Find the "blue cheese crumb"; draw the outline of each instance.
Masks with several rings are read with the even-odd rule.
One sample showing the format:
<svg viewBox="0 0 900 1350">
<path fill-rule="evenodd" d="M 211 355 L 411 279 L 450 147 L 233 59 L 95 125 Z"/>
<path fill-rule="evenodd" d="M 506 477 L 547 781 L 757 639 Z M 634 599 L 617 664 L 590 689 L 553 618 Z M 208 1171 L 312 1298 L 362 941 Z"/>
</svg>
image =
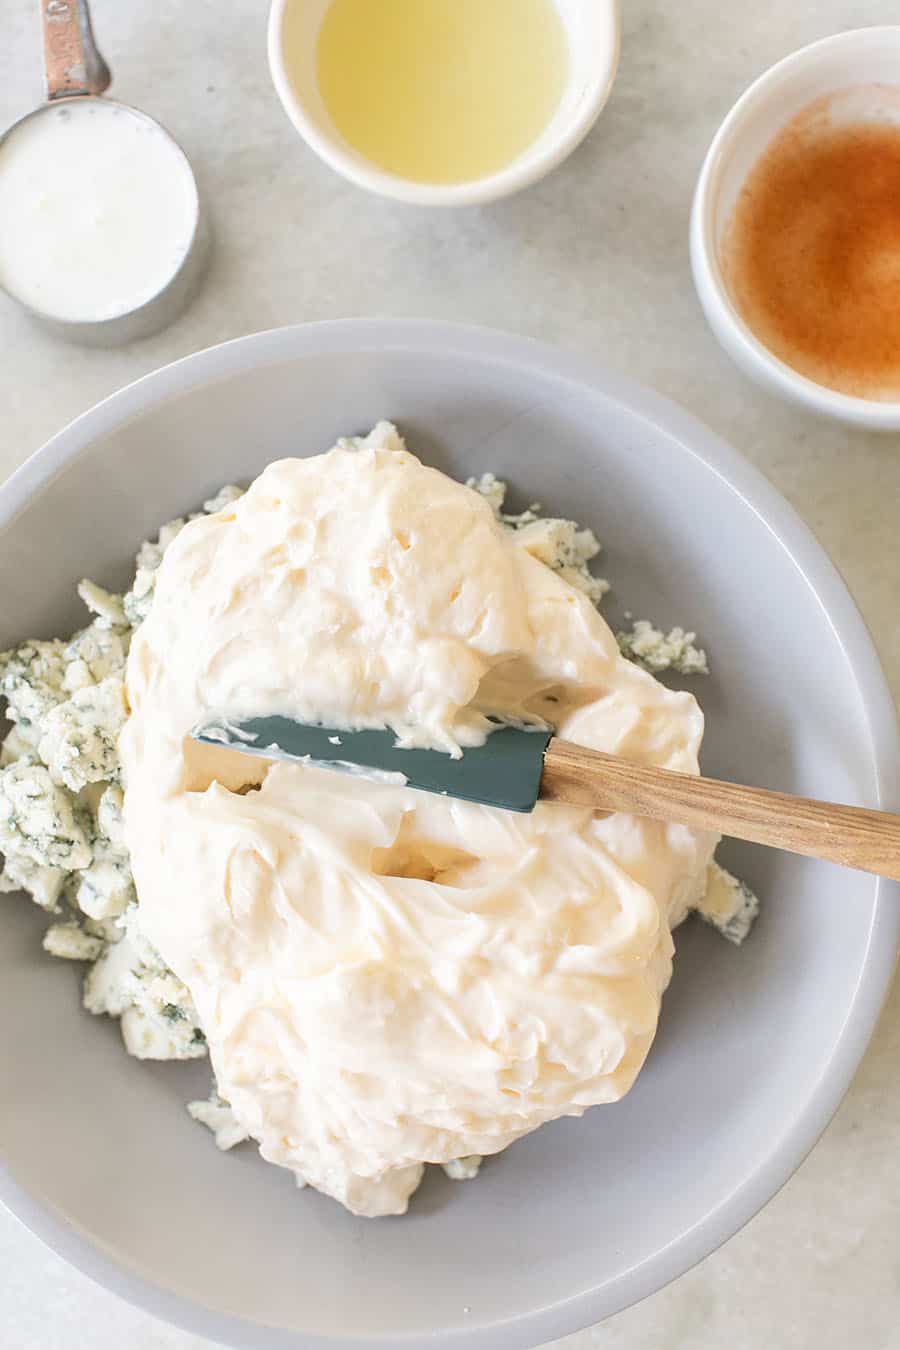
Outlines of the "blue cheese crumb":
<svg viewBox="0 0 900 1350">
<path fill-rule="evenodd" d="M 119 772 L 117 741 L 127 715 L 124 682 L 118 675 L 103 679 L 101 683 L 80 688 L 67 700 L 56 705 L 44 718 L 42 735 L 38 745 L 38 753 L 54 781 L 76 793 L 92 783 L 117 779 Z"/>
<path fill-rule="evenodd" d="M 214 1085 L 208 1099 L 191 1101 L 187 1105 L 188 1112 L 193 1119 L 204 1125 L 213 1133 L 217 1147 L 222 1150 L 226 1151 L 249 1139 L 249 1133 L 237 1120 L 229 1103 L 220 1097 Z"/>
<path fill-rule="evenodd" d="M 52 924 L 46 931 L 43 938 L 43 949 L 51 955 L 66 960 L 93 962 L 101 955 L 106 945 L 102 939 L 87 933 L 81 925 L 74 921 Z"/>
<path fill-rule="evenodd" d="M 406 443 L 394 424 L 382 419 L 366 436 L 356 437 L 341 437 L 336 443 L 339 448 L 347 450 L 362 451 L 369 449 L 380 449 L 396 452 L 402 452 L 406 450 Z"/>
<path fill-rule="evenodd" d="M 450 1161 L 442 1165 L 444 1173 L 452 1180 L 462 1181 L 474 1179 L 478 1174 L 483 1161 L 482 1155 L 473 1154 Z"/>
<path fill-rule="evenodd" d="M 516 544 L 562 576 L 566 582 L 587 596 L 597 606 L 610 588 L 608 582 L 590 572 L 589 564 L 602 550 L 592 530 L 580 528 L 574 521 L 552 517 L 542 517 L 540 503 L 534 503 L 522 513 L 512 514 L 503 511 L 508 485 L 492 473 L 484 473 L 480 477 L 467 479 L 466 486 L 485 498 L 500 523 L 514 533 Z"/>
<path fill-rule="evenodd" d="M 21 644 L 18 648 L 0 654 L 0 694 L 6 701 L 7 718 L 13 723 L 21 740 L 31 747 L 39 737 L 41 719 L 66 696 L 63 690 L 63 681 L 65 673 L 65 643 L 59 640 L 47 641 L 35 640 Z"/>
<path fill-rule="evenodd" d="M 187 518 L 177 518 L 161 528 L 156 540 L 147 540 L 141 545 L 135 560 L 135 576 L 131 587 L 123 598 L 123 607 L 125 615 L 132 628 L 137 628 L 149 612 L 155 586 L 156 574 L 165 552 L 187 523 Z"/>
<path fill-rule="evenodd" d="M 501 517 L 507 491 L 507 484 L 489 471 L 479 476 L 467 479 L 466 486 L 475 491 L 485 498 L 497 517 Z"/>
<path fill-rule="evenodd" d="M 206 1041 L 186 986 L 170 971 L 141 931 L 137 906 L 132 904 L 117 924 L 120 931 L 119 940 L 109 944 L 87 974 L 84 987 L 84 1005 L 90 1012 L 118 1017 L 127 1050 L 137 1058 L 164 1060 L 200 1058 L 207 1053 Z"/>
<path fill-rule="evenodd" d="M 707 922 L 713 926 L 729 941 L 738 946 L 746 939 L 759 913 L 760 905 L 758 898 L 748 885 L 734 876 L 719 864 L 713 861 L 708 868 L 706 892 L 697 906 L 697 913 Z"/>
<path fill-rule="evenodd" d="M 72 796 L 54 782 L 47 767 L 26 757 L 0 770 L 0 848 L 8 865 L 22 859 L 41 867 L 71 870 L 87 867 L 91 860 L 91 849 Z"/>
<path fill-rule="evenodd" d="M 33 750 L 33 746 L 21 733 L 17 726 L 13 725 L 0 746 L 0 768 L 5 767 L 25 757 Z"/>
<path fill-rule="evenodd" d="M 28 892 L 39 907 L 52 912 L 58 910 L 60 900 L 70 873 L 64 869 L 38 865 L 28 858 L 7 853 L 0 876 L 0 893 Z"/>
<path fill-rule="evenodd" d="M 114 594 L 88 579 L 84 579 L 78 584 L 77 593 L 89 610 L 108 627 L 125 627 L 127 623 L 122 596 Z"/>
<path fill-rule="evenodd" d="M 98 685 L 110 677 L 124 678 L 125 669 L 131 634 L 129 629 L 112 627 L 103 618 L 98 618 L 76 633 L 65 647 L 63 654 L 65 670 L 62 686 L 65 698 L 78 691 Z"/>
<path fill-rule="evenodd" d="M 670 669 L 682 675 L 710 674 L 706 652 L 695 645 L 696 633 L 675 626 L 667 633 L 657 629 L 648 620 L 636 620 L 629 630 L 617 632 L 616 637 L 622 655 L 652 674 L 658 674 Z"/>
<path fill-rule="evenodd" d="M 203 512 L 207 514 L 217 514 L 245 494 L 246 488 L 233 484 L 226 484 L 214 496 L 203 503 Z"/>
</svg>

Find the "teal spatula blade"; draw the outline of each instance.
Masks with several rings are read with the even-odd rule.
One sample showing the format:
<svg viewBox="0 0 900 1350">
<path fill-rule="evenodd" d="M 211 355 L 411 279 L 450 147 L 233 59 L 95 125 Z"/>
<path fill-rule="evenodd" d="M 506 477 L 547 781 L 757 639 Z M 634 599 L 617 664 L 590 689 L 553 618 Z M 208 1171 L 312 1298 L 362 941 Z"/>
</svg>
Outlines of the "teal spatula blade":
<svg viewBox="0 0 900 1350">
<path fill-rule="evenodd" d="M 544 753 L 552 734 L 548 729 L 527 730 L 503 725 L 489 735 L 484 745 L 467 749 L 459 760 L 435 750 L 397 748 L 395 733 L 389 730 L 337 730 L 315 725 L 306 725 L 285 717 L 273 716 L 260 718 L 211 720 L 195 727 L 191 737 L 207 745 L 221 746 L 266 758 L 309 761 L 326 768 L 403 774 L 411 787 L 519 812 L 531 812 L 538 798 Z"/>
</svg>

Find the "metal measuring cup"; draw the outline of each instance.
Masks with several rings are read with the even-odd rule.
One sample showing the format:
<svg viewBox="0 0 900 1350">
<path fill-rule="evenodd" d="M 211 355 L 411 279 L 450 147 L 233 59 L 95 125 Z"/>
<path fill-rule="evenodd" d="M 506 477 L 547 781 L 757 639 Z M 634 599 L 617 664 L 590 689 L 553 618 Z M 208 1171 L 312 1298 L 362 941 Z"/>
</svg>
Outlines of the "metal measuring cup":
<svg viewBox="0 0 900 1350">
<path fill-rule="evenodd" d="M 141 121 L 163 136 L 182 160 L 194 189 L 194 215 L 186 251 L 173 267 L 171 275 L 153 295 L 139 305 L 109 318 L 90 320 L 62 318 L 36 308 L 6 285 L 5 292 L 43 326 L 66 340 L 94 346 L 116 346 L 153 334 L 169 324 L 191 298 L 202 275 L 208 235 L 191 166 L 181 147 L 159 123 L 141 111 L 116 100 L 103 98 L 103 103 Z M 46 102 L 11 125 L 0 137 L 0 174 L 4 144 L 26 122 L 45 116 L 66 101 L 99 101 L 111 82 L 111 73 L 96 44 L 92 28 L 88 0 L 39 0 L 42 25 L 46 87 Z M 65 232 L 66 220 L 60 217 L 59 230 Z"/>
</svg>

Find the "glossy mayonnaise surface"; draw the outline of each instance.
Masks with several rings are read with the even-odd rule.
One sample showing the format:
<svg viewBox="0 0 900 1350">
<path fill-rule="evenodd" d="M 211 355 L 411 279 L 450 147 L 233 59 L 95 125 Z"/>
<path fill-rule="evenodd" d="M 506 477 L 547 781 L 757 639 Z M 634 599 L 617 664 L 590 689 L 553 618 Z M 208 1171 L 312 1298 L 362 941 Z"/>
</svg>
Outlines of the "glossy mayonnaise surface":
<svg viewBox="0 0 900 1350">
<path fill-rule="evenodd" d="M 119 742 L 126 776 L 126 826 L 145 934 L 191 991 L 208 1040 L 219 1089 L 266 1156 L 361 1214 L 402 1213 L 426 1163 L 495 1152 L 547 1120 L 616 1099 L 629 1089 L 650 1047 L 672 961 L 671 927 L 700 896 L 716 837 L 652 822 L 545 803 L 524 816 L 334 772 L 201 748 L 188 738 L 193 725 L 212 714 L 251 715 L 278 712 L 339 727 L 390 725 L 407 742 L 455 752 L 482 739 L 488 712 L 550 721 L 561 736 L 643 762 L 696 773 L 703 717 L 692 695 L 670 691 L 620 656 L 613 634 L 588 599 L 532 555 L 477 493 L 422 465 L 384 424 L 359 445 L 270 465 L 242 498 L 184 528 L 164 556 L 150 613 L 134 639 L 127 674 L 132 715 Z"/>
</svg>

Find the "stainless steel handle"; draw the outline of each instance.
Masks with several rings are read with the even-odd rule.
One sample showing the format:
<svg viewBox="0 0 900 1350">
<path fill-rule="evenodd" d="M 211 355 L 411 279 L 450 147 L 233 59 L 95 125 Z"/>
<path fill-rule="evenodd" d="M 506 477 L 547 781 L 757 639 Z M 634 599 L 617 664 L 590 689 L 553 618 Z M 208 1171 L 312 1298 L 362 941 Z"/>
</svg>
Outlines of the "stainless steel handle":
<svg viewBox="0 0 900 1350">
<path fill-rule="evenodd" d="M 47 97 L 49 101 L 73 95 L 100 95 L 111 84 L 111 73 L 94 40 L 87 0 L 40 0 L 43 35 Z"/>
</svg>

